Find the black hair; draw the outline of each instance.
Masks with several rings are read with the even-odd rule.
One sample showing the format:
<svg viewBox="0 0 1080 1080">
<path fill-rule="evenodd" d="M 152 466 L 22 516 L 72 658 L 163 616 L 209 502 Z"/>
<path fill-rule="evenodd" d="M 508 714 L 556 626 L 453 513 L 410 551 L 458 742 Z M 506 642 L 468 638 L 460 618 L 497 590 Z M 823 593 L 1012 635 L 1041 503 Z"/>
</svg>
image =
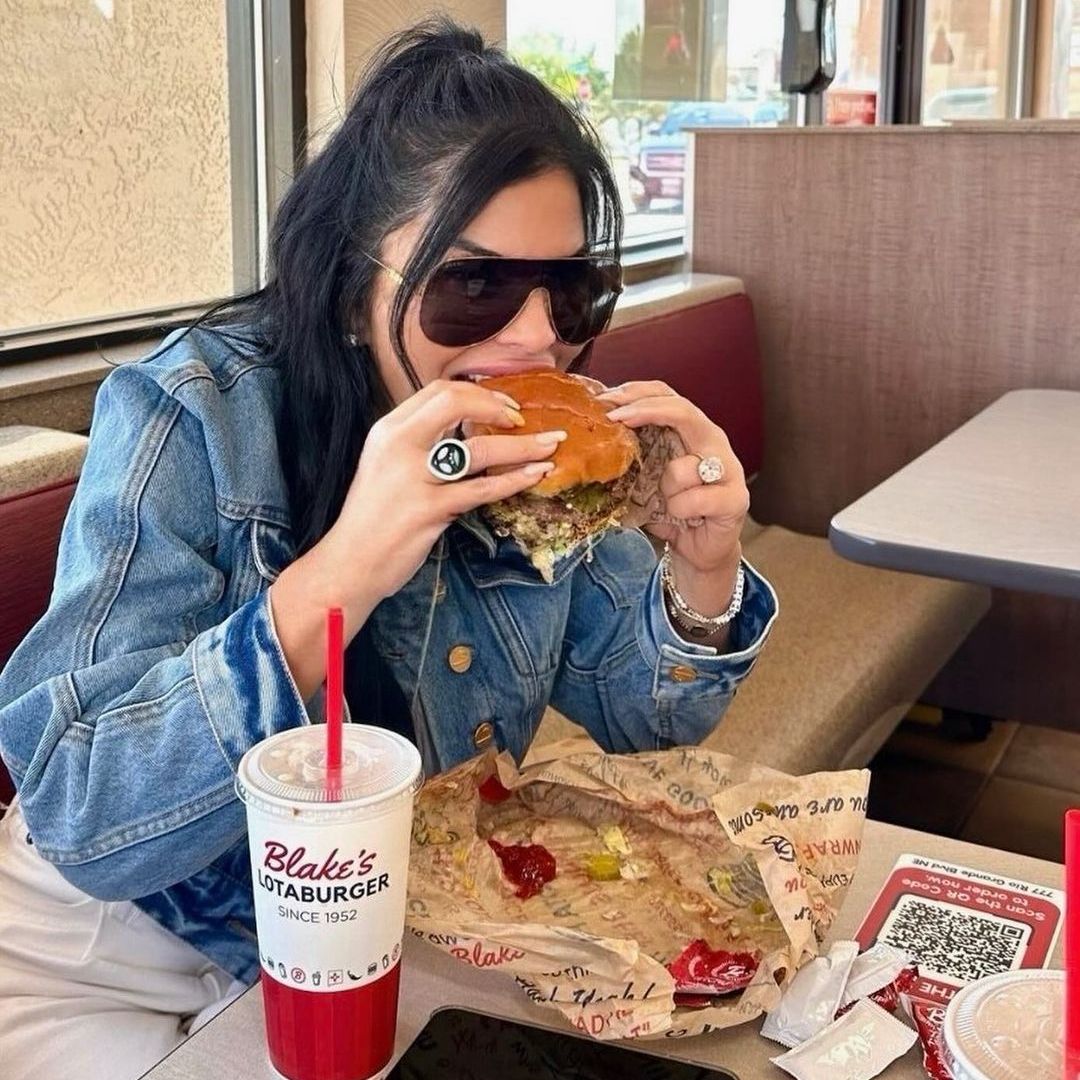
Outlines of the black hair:
<svg viewBox="0 0 1080 1080">
<path fill-rule="evenodd" d="M 324 535 L 339 513 L 369 429 L 391 404 L 369 348 L 348 343 L 350 333 L 362 338 L 377 266 L 372 260 L 388 233 L 427 211 L 429 220 L 406 267 L 391 312 L 391 341 L 414 386 L 417 381 L 404 347 L 403 326 L 408 302 L 483 206 L 504 186 L 552 168 L 564 168 L 577 180 L 589 248 L 618 258 L 622 224 L 618 190 L 595 131 L 570 102 L 561 99 L 499 49 L 485 44 L 480 34 L 438 16 L 391 38 L 374 56 L 357 87 L 344 120 L 319 154 L 298 173 L 280 206 L 271 232 L 269 278 L 265 288 L 225 313 L 230 323 L 245 322 L 282 373 L 283 392 L 278 435 L 298 550 L 305 551 Z"/>
<path fill-rule="evenodd" d="M 357 86 L 344 119 L 323 148 L 295 177 L 277 212 L 271 234 L 268 282 L 264 288 L 217 311 L 208 322 L 221 328 L 243 326 L 254 344 L 280 369 L 282 391 L 277 437 L 298 554 L 317 543 L 337 519 L 371 425 L 390 407 L 390 399 L 364 335 L 380 247 L 387 234 L 424 213 L 428 220 L 403 273 L 391 312 L 391 342 L 414 387 L 418 383 L 404 346 L 403 329 L 407 304 L 473 218 L 505 186 L 555 167 L 567 170 L 578 184 L 589 251 L 619 258 L 622 215 L 617 187 L 596 132 L 570 101 L 561 99 L 477 32 L 437 16 L 394 36 L 375 54 Z M 377 695 L 386 682 L 364 632 L 357 641 L 370 691 Z M 373 700 L 374 713 L 387 711 Z"/>
</svg>

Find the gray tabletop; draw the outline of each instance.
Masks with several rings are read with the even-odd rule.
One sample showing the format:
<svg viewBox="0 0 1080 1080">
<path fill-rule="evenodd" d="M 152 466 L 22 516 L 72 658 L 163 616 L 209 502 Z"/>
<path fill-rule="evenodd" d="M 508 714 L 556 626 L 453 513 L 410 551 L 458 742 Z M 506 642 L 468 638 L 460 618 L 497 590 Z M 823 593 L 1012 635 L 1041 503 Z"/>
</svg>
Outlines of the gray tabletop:
<svg viewBox="0 0 1080 1080">
<path fill-rule="evenodd" d="M 835 516 L 830 527 L 830 542 L 839 555 L 860 563 L 1007 588 L 1080 598 L 1080 391 L 1020 390 L 1008 393 L 908 465 Z"/>
<path fill-rule="evenodd" d="M 506 976 L 469 967 L 406 934 L 395 1060 L 406 1050 L 438 1008 L 459 1007 L 555 1030 L 571 1030 L 556 1012 L 532 1005 Z M 830 934 L 830 940 L 852 937 L 900 854 L 908 853 L 1046 887 L 1063 888 L 1062 865 L 869 821 L 865 830 L 858 872 Z M 232 1080 L 280 1080 L 266 1057 L 261 991 L 256 985 L 146 1075 L 143 1080 L 205 1080 L 210 1077 L 228 1077 Z M 787 1075 L 769 1061 L 784 1049 L 760 1036 L 760 1020 L 705 1036 L 642 1044 L 641 1049 L 697 1064 L 727 1069 L 741 1080 L 781 1079 Z M 918 1044 L 884 1073 L 885 1080 L 925 1080 Z M 1062 967 L 1060 939 L 1051 966 Z"/>
</svg>

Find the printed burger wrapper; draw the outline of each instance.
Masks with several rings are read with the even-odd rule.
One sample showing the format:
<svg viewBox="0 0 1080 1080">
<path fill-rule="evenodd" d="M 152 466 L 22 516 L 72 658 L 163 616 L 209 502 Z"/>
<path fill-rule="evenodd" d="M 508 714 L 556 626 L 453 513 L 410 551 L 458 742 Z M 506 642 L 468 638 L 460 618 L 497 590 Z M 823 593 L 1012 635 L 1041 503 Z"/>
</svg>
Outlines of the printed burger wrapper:
<svg viewBox="0 0 1080 1080">
<path fill-rule="evenodd" d="M 415 803 L 407 924 L 412 933 L 471 966 L 506 973 L 535 1004 L 559 1010 L 578 1029 L 600 1039 L 692 1036 L 752 1020 L 775 1006 L 799 967 L 817 955 L 857 867 L 870 773 L 859 770 L 794 777 L 699 747 L 626 755 L 579 751 L 538 762 L 519 771 L 510 755 L 489 753 L 427 781 Z M 555 856 L 555 875 L 537 894 L 521 899 L 489 840 L 505 845 L 540 845 Z M 740 989 L 725 994 L 701 967 L 701 950 L 714 962 L 721 952 L 733 954 Z M 684 981 L 678 1005 L 670 964 L 687 951 L 675 968 Z M 754 961 L 740 969 L 737 958 L 749 956 Z"/>
<path fill-rule="evenodd" d="M 640 448 L 640 470 L 629 495 L 627 510 L 621 515 L 620 524 L 625 528 L 639 528 L 660 522 L 672 523 L 681 528 L 686 527 L 686 522 L 667 513 L 664 498 L 660 489 L 660 479 L 668 463 L 687 454 L 679 435 L 673 429 L 650 425 L 637 430 Z"/>
</svg>

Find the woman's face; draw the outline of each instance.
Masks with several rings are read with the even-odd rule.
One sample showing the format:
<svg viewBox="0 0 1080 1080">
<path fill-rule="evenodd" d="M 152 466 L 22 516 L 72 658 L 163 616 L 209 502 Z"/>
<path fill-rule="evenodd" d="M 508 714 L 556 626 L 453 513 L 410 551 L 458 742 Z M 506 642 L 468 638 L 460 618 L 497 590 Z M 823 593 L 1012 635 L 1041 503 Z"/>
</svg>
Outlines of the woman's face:
<svg viewBox="0 0 1080 1080">
<path fill-rule="evenodd" d="M 532 259 L 567 257 L 584 253 L 585 233 L 579 193 L 571 175 L 564 170 L 552 170 L 507 186 L 492 198 L 449 249 L 447 260 L 480 254 Z M 478 344 L 459 348 L 438 345 L 425 336 L 419 322 L 420 294 L 413 298 L 405 314 L 404 336 L 407 354 L 422 383 L 474 374 L 492 375 L 545 367 L 566 368 L 583 347 L 565 345 L 558 339 L 549 317 L 544 292 L 534 290 L 514 319 L 493 337 Z M 390 312 L 398 285 L 390 273 L 379 272 L 373 293 L 369 341 L 382 377 L 395 404 L 412 395 L 413 388 L 399 362 L 390 336 Z M 399 271 L 407 264 L 425 223 L 418 218 L 387 236 L 378 257 L 382 263 Z"/>
</svg>

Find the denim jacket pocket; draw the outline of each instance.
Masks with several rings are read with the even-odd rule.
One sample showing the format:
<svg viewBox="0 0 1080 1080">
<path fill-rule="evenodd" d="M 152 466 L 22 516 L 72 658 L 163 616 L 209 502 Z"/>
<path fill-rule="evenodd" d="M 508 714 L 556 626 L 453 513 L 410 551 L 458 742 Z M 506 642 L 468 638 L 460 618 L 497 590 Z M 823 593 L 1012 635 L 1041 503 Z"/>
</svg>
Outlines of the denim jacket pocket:
<svg viewBox="0 0 1080 1080">
<path fill-rule="evenodd" d="M 258 518 L 253 518 L 251 522 L 251 548 L 254 565 L 260 576 L 266 583 L 272 584 L 295 557 L 295 546 L 290 528 Z"/>
</svg>

